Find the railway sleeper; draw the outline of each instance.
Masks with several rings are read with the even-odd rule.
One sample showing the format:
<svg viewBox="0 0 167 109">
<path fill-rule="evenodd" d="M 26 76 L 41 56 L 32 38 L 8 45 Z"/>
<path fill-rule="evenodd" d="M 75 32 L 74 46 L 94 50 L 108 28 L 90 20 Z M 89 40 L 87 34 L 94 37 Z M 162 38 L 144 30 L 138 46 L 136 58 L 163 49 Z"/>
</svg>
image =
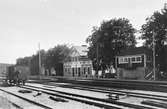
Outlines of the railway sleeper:
<svg viewBox="0 0 167 109">
<path fill-rule="evenodd" d="M 68 102 L 68 101 L 62 98 L 61 98 L 50 96 L 49 98 L 52 100 L 59 102 Z"/>
</svg>

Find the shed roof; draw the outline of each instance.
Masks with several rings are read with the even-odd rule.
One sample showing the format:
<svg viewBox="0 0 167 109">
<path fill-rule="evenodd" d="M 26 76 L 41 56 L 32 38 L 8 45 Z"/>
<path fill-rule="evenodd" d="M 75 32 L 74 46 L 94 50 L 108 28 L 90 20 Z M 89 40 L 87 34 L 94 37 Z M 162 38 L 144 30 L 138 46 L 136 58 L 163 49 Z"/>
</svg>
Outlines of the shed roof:
<svg viewBox="0 0 167 109">
<path fill-rule="evenodd" d="M 132 55 L 143 54 L 147 54 L 151 53 L 151 50 L 145 47 L 137 47 L 133 48 L 129 48 L 121 51 L 119 55 L 116 56 L 121 56 Z"/>
</svg>

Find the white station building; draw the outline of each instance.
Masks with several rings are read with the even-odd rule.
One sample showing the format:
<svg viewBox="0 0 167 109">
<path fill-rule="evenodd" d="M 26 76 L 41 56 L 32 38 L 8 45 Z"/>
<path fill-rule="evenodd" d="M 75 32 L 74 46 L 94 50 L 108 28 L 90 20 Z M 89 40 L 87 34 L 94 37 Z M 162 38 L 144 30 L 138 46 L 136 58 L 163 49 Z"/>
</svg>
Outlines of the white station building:
<svg viewBox="0 0 167 109">
<path fill-rule="evenodd" d="M 74 46 L 72 51 L 69 55 L 68 59 L 64 62 L 63 67 L 64 76 L 67 77 L 80 77 L 84 78 L 82 77 L 88 78 L 92 76 L 92 71 L 93 67 L 92 66 L 92 62 L 88 57 L 87 52 L 88 54 L 88 47 L 85 45 L 81 46 Z"/>
</svg>

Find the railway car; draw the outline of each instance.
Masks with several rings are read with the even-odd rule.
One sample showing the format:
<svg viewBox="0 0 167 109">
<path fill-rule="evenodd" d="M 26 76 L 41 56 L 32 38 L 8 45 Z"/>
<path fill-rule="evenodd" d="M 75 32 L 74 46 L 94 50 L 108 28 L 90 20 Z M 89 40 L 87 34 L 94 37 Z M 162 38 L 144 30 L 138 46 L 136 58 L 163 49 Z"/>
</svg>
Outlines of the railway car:
<svg viewBox="0 0 167 109">
<path fill-rule="evenodd" d="M 8 84 L 16 84 L 16 72 L 14 72 L 14 66 L 9 66 L 7 69 L 7 73 L 6 73 L 7 75 L 6 78 L 7 76 L 6 80 Z"/>
<path fill-rule="evenodd" d="M 8 67 L 7 78 L 6 80 L 9 85 L 21 85 L 19 84 L 25 85 L 26 80 L 27 81 L 29 73 L 29 68 L 25 66 L 20 66 L 15 65 Z"/>
<path fill-rule="evenodd" d="M 0 84 L 4 84 L 6 82 L 7 74 L 6 75 L 7 71 L 7 68 L 13 64 L 0 63 Z"/>
</svg>

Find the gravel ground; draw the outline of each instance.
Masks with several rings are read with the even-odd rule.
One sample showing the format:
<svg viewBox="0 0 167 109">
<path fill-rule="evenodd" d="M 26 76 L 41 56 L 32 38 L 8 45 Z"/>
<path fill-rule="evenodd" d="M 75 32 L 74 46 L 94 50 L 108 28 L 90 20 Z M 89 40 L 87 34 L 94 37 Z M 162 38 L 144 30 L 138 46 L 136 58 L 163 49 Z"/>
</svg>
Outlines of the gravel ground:
<svg viewBox="0 0 167 109">
<path fill-rule="evenodd" d="M 9 101 L 8 100 L 6 97 L 0 97 L 0 109 L 18 109 L 14 106 L 13 106 L 11 102 Z"/>
<path fill-rule="evenodd" d="M 21 107 L 21 108 L 28 109 L 44 109 L 37 106 L 33 106 L 32 104 L 25 101 L 21 99 L 9 94 L 2 91 L 0 91 L 0 109 L 17 109 L 17 107 L 13 106 L 12 103 L 14 103 Z"/>
<path fill-rule="evenodd" d="M 42 93 L 40 96 L 33 97 L 35 96 L 32 96 L 37 94 L 37 92 L 35 91 L 31 92 L 33 93 L 29 93 L 23 94 L 18 92 L 18 90 L 20 90 L 24 88 L 14 87 L 3 87 L 2 89 L 6 90 L 19 95 L 27 98 L 32 100 L 43 104 L 49 107 L 51 107 L 55 109 L 101 109 L 98 107 L 96 107 L 92 105 L 89 105 L 82 103 L 71 100 L 66 100 L 69 102 L 57 102 L 50 99 L 49 100 L 49 95 L 45 94 Z M 17 101 L 17 103 L 19 102 L 23 102 L 21 103 L 20 103 L 21 107 L 25 107 L 23 108 L 27 109 L 25 108 L 30 109 L 39 109 L 37 108 L 32 107 L 33 105 L 34 104 L 29 105 L 25 105 L 28 104 L 24 102 L 26 101 L 21 100 L 23 101 Z M 7 99 L 10 100 L 15 100 L 13 99 L 8 95 L 7 94 Z M 9 109 L 11 108 L 7 108 L 5 109 Z"/>
</svg>

